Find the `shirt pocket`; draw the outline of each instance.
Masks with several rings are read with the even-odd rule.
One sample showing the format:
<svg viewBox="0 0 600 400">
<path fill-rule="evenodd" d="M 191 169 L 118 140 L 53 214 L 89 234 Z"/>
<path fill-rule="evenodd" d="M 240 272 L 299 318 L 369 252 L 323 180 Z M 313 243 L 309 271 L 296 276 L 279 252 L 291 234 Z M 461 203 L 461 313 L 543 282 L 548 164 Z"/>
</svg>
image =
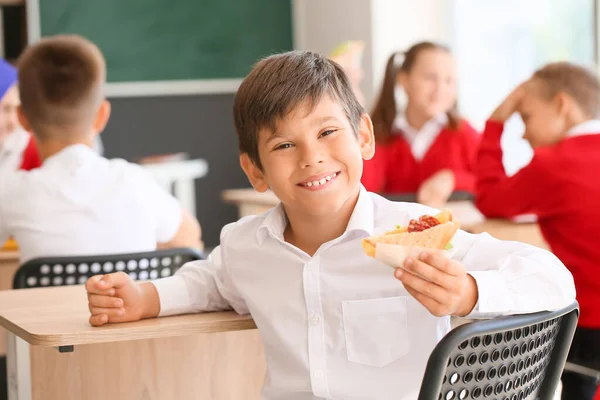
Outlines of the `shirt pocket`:
<svg viewBox="0 0 600 400">
<path fill-rule="evenodd" d="M 409 352 L 410 344 L 407 323 L 407 296 L 363 300 L 343 301 L 342 306 L 347 355 L 349 361 L 375 367 L 383 367 L 397 360 Z"/>
</svg>

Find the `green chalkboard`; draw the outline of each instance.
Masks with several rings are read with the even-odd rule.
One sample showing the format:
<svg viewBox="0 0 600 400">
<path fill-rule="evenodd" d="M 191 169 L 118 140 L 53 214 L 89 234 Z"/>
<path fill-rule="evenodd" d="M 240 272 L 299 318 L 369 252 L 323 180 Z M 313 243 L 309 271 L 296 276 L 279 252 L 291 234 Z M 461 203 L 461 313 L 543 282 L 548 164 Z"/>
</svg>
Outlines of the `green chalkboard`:
<svg viewBox="0 0 600 400">
<path fill-rule="evenodd" d="M 37 0 L 39 4 L 40 33 L 42 37 L 58 34 L 71 33 L 82 35 L 98 45 L 107 59 L 108 82 L 140 82 L 182 80 L 230 79 L 244 77 L 258 59 L 266 55 L 292 49 L 292 31 L 291 0 Z"/>
</svg>

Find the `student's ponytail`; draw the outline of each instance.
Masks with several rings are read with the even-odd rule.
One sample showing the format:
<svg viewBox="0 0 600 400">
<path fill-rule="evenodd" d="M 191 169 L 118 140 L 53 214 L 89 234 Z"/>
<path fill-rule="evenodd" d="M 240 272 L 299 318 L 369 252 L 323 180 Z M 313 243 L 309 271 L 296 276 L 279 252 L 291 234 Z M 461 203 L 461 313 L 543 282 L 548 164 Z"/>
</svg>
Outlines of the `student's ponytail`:
<svg viewBox="0 0 600 400">
<path fill-rule="evenodd" d="M 399 69 L 396 58 L 402 56 L 402 53 L 396 52 L 389 57 L 386 65 L 386 69 L 384 78 L 379 96 L 371 114 L 374 130 L 375 138 L 377 142 L 384 143 L 389 140 L 392 134 L 393 123 L 396 117 L 396 108 L 395 93 L 397 73 Z"/>
</svg>

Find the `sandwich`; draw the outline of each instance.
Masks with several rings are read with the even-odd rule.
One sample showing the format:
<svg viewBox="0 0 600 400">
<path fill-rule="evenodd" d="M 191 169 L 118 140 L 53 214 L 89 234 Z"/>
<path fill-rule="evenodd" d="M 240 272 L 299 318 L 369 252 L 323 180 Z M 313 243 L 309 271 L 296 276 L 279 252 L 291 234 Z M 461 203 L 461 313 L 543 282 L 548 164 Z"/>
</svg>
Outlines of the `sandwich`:
<svg viewBox="0 0 600 400">
<path fill-rule="evenodd" d="M 460 223 L 454 220 L 450 210 L 445 210 L 434 216 L 428 215 L 423 215 L 417 219 L 411 219 L 407 226 L 397 226 L 395 230 L 390 231 L 382 235 L 368 237 L 362 240 L 363 251 L 369 256 L 379 259 L 378 250 L 383 250 L 387 255 L 394 250 L 398 255 L 393 263 L 397 266 L 402 263 L 407 254 L 406 249 L 428 250 L 439 251 L 449 250 L 452 248 L 451 241 L 454 236 L 460 227 Z M 385 259 L 390 259 L 386 255 Z M 402 260 L 398 259 L 400 256 Z"/>
</svg>

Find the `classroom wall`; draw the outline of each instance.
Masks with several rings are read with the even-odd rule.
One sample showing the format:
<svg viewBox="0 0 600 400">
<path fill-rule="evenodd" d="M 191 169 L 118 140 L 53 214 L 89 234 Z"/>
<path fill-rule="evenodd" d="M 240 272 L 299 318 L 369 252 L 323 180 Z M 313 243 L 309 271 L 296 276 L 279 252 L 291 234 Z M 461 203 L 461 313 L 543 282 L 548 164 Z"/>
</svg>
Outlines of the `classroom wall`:
<svg viewBox="0 0 600 400">
<path fill-rule="evenodd" d="M 371 107 L 378 92 L 384 72 L 387 59 L 392 52 L 405 49 L 417 41 L 426 40 L 438 41 L 451 45 L 452 41 L 452 18 L 448 18 L 452 12 L 452 1 L 426 0 L 310 0 L 295 0 L 293 4 L 294 42 L 296 48 L 327 54 L 339 43 L 346 40 L 364 40 L 366 45 L 363 63 L 365 74 L 361 87 L 365 95 L 367 110 Z"/>
<path fill-rule="evenodd" d="M 372 70 L 373 76 L 371 81 L 375 89 L 375 94 L 379 91 L 388 57 L 393 51 L 402 51 L 407 49 L 416 42 L 427 40 L 440 42 L 451 46 L 453 41 L 452 32 L 452 1 L 448 0 L 441 1 L 437 0 L 370 0 L 371 4 L 372 60 Z"/>
<path fill-rule="evenodd" d="M 224 204 L 221 199 L 221 190 L 250 186 L 238 163 L 237 139 L 232 118 L 233 94 L 216 95 L 174 96 L 139 98 L 110 98 L 112 105 L 112 116 L 102 137 L 106 156 L 110 158 L 119 157 L 132 161 L 142 156 L 186 151 L 193 158 L 205 158 L 209 165 L 209 172 L 207 176 L 196 181 L 197 215 L 203 229 L 203 237 L 207 247 L 213 247 L 219 244 L 219 234 L 222 226 L 237 219 L 237 210 L 234 206 Z"/>
<path fill-rule="evenodd" d="M 365 69 L 365 76 L 360 86 L 367 100 L 373 96 L 372 37 L 371 0 L 293 0 L 294 47 L 298 49 L 315 51 L 322 54 L 327 55 L 341 42 L 349 40 L 362 40 L 366 42 L 363 64 Z"/>
</svg>

